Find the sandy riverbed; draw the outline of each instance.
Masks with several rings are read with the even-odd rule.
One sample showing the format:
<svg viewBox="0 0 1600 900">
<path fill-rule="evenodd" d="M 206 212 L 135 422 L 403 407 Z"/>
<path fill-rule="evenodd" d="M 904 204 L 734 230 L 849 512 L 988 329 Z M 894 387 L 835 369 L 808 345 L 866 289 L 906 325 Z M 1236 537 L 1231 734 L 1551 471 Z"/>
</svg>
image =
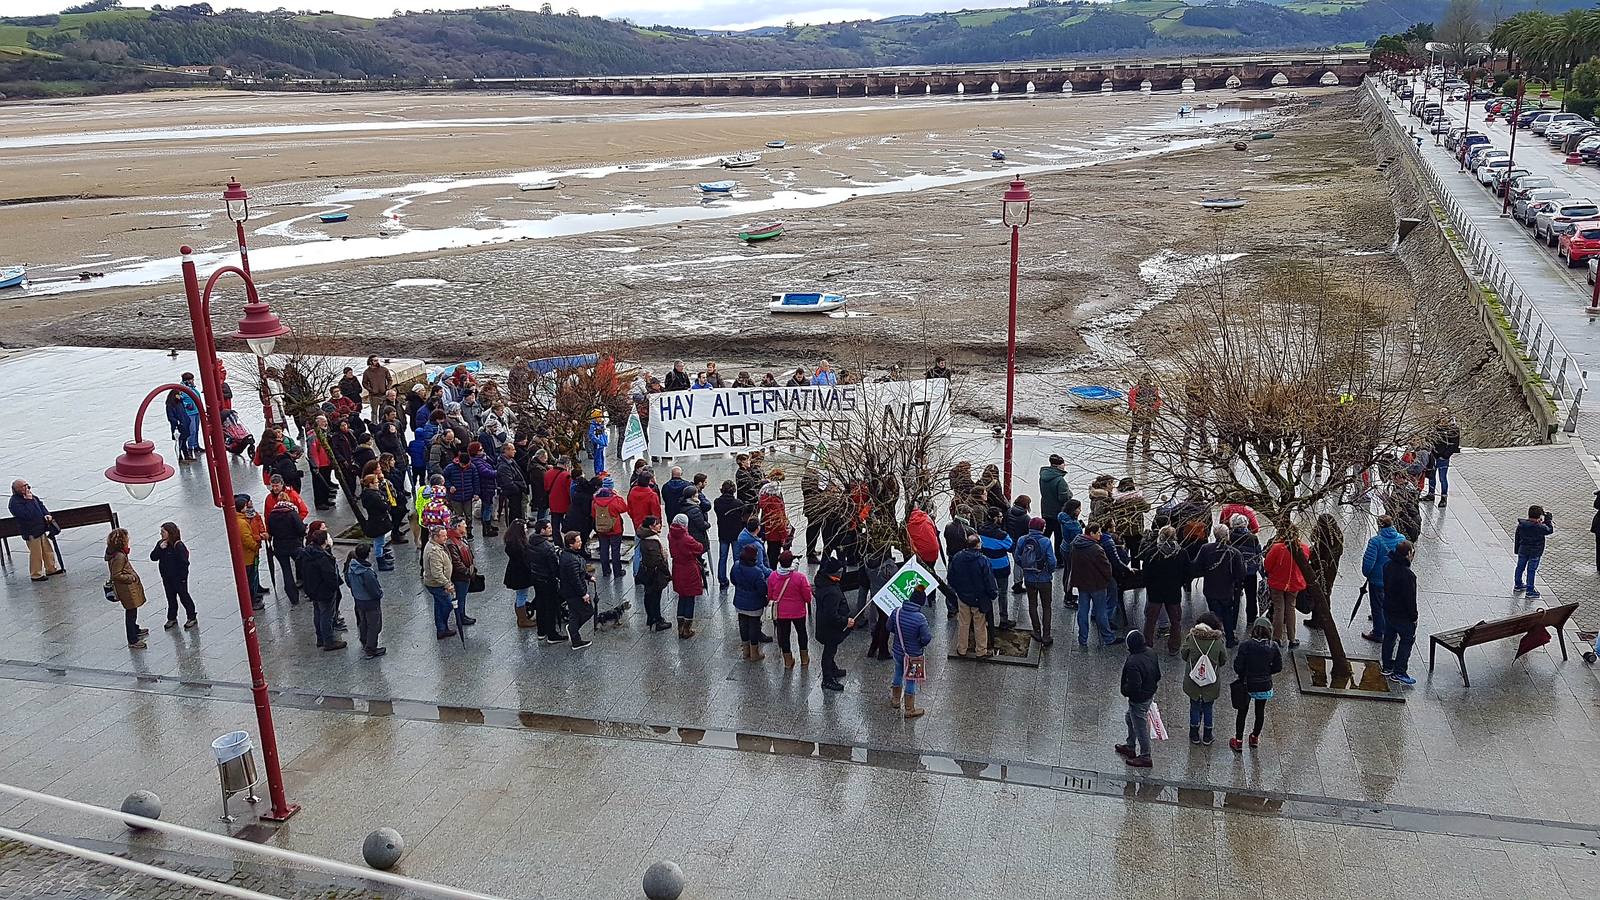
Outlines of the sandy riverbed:
<svg viewBox="0 0 1600 900">
<path fill-rule="evenodd" d="M 175 283 L 177 244 L 193 244 L 204 268 L 222 262 L 233 238 L 216 195 L 231 174 L 252 190 L 251 257 L 266 296 L 294 327 L 354 348 L 434 358 L 478 356 L 595 322 L 613 323 L 630 335 L 630 355 L 656 363 L 680 356 L 766 370 L 827 354 L 917 369 L 935 352 L 978 361 L 1005 341 L 1006 235 L 998 197 L 1008 177 L 1025 176 L 1037 199 L 1024 239 L 1021 316 L 1024 416 L 1050 425 L 1072 418 L 1059 399 L 1067 384 L 1120 381 L 1169 341 L 1162 305 L 1222 267 L 1246 280 L 1291 265 L 1322 265 L 1378 285 L 1406 302 L 1412 287 L 1387 247 L 1394 219 L 1346 90 L 1327 89 L 1288 104 L 1242 102 L 1238 92 L 1003 99 L 700 100 L 458 95 L 132 97 L 0 107 L 0 200 L 86 192 L 116 197 L 0 206 L 6 257 L 30 263 L 35 286 L 0 297 L 0 318 L 15 343 L 182 344 L 188 329 Z M 770 316 L 763 304 L 773 290 L 828 289 L 851 296 L 848 317 Z M 737 241 L 739 226 L 775 218 L 789 225 L 784 238 L 754 247 Z M 1242 195 L 1252 202 L 1244 213 L 1207 213 L 1193 201 L 1215 195 Z M 732 197 L 704 204 L 693 184 L 726 177 L 740 181 Z M 751 150 L 764 154 L 760 166 L 728 172 L 715 167 L 716 156 Z M 557 176 L 560 190 L 523 193 L 520 183 Z M 1264 129 L 1278 134 L 1235 152 L 1230 144 Z M 404 232 L 379 238 L 378 225 L 397 213 Z M 318 212 L 349 211 L 348 224 L 321 225 Z M 1179 121 L 1179 104 L 1220 105 Z M 78 284 L 77 271 L 105 271 L 105 278 Z M 990 392 L 979 390 L 974 413 L 987 414 Z"/>
</svg>

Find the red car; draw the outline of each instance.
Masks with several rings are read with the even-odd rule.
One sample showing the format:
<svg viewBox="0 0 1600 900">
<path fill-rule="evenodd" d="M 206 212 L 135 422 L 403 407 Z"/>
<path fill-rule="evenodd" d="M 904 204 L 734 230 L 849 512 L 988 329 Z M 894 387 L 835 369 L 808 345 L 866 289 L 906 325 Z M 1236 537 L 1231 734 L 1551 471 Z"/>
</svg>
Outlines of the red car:
<svg viewBox="0 0 1600 900">
<path fill-rule="evenodd" d="M 1577 228 L 1562 235 L 1559 240 L 1558 255 L 1565 260 L 1569 267 L 1575 266 L 1592 257 L 1600 256 L 1600 221 L 1579 222 Z"/>
</svg>

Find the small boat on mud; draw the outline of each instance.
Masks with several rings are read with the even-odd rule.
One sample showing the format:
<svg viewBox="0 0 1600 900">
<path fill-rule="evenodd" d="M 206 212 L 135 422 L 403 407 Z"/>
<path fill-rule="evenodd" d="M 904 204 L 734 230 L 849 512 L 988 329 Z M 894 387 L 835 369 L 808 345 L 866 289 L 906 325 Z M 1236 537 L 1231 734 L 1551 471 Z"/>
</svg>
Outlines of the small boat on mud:
<svg viewBox="0 0 1600 900">
<path fill-rule="evenodd" d="M 348 220 L 349 216 L 348 212 L 330 212 L 319 214 L 318 219 L 325 224 L 341 223 Z"/>
<path fill-rule="evenodd" d="M 19 287 L 26 283 L 26 268 L 22 266 L 12 266 L 10 267 L 0 267 L 0 289 Z"/>
<path fill-rule="evenodd" d="M 1087 385 L 1068 388 L 1068 398 L 1074 407 L 1084 410 L 1106 410 L 1118 408 L 1126 402 L 1126 395 L 1123 391 L 1098 385 Z"/>
<path fill-rule="evenodd" d="M 557 180 L 544 180 L 544 181 L 525 183 L 519 185 L 519 190 L 524 192 L 553 190 L 561 186 L 561 182 Z"/>
<path fill-rule="evenodd" d="M 1006 155 L 1003 150 L 995 150 L 991 152 L 991 159 L 998 161 L 1006 161 Z"/>
<path fill-rule="evenodd" d="M 774 295 L 768 307 L 772 313 L 822 313 L 829 312 L 845 307 L 848 298 L 839 294 L 812 292 L 788 292 Z"/>
<path fill-rule="evenodd" d="M 729 193 L 737 186 L 737 182 L 732 180 L 719 181 L 704 183 L 698 183 L 698 189 L 704 193 Z"/>
<path fill-rule="evenodd" d="M 721 158 L 720 163 L 723 168 L 745 168 L 752 167 L 762 159 L 758 154 L 739 154 L 732 156 Z"/>
<path fill-rule="evenodd" d="M 786 145 L 786 140 L 774 140 L 766 142 L 765 147 L 772 149 L 783 149 Z"/>
<path fill-rule="evenodd" d="M 752 243 L 770 240 L 781 236 L 784 232 L 784 225 L 781 221 L 768 224 L 744 227 L 738 234 L 739 239 L 747 243 Z"/>
<path fill-rule="evenodd" d="M 1229 198 L 1209 198 L 1198 202 L 1198 205 L 1208 209 L 1217 210 L 1229 210 L 1242 208 L 1249 202 L 1243 198 L 1231 197 Z"/>
<path fill-rule="evenodd" d="M 391 214 L 389 218 L 385 220 L 378 225 L 377 230 L 380 236 L 391 236 L 404 233 L 407 229 L 401 222 L 398 214 Z"/>
</svg>

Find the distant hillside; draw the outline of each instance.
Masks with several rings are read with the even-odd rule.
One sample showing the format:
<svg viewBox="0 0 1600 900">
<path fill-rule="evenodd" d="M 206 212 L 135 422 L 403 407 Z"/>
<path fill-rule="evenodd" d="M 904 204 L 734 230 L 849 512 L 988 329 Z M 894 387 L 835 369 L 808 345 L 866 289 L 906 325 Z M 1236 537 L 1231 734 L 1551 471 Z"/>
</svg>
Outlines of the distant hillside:
<svg viewBox="0 0 1600 900">
<path fill-rule="evenodd" d="M 116 9 L 117 0 L 90 0 L 100 11 L 0 20 L 0 93 L 15 97 L 134 89 L 172 77 L 175 67 L 214 67 L 256 77 L 385 78 L 449 78 L 767 70 L 987 62 L 1135 52 L 1185 54 L 1269 48 L 1308 49 L 1365 45 L 1380 34 L 1439 18 L 1448 0 L 1298 0 L 1276 3 L 1229 0 L 1201 5 L 1177 0 L 1119 0 L 1107 3 L 1068 2 L 1019 8 L 939 13 L 830 25 L 765 28 L 739 34 L 715 34 L 574 15 L 487 9 L 366 19 L 330 14 L 215 12 L 205 3 L 151 11 Z M 1575 0 L 1497 0 L 1498 13 L 1582 6 Z"/>
</svg>

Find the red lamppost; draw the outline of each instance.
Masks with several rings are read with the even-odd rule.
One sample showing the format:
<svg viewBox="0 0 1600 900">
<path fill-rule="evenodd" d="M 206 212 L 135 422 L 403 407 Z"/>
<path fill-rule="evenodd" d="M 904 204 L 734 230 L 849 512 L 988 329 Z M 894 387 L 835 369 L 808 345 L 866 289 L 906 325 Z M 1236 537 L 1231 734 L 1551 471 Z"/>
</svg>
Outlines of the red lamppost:
<svg viewBox="0 0 1600 900">
<path fill-rule="evenodd" d="M 1506 217 L 1508 213 L 1510 192 L 1509 173 L 1514 167 L 1516 140 L 1519 129 L 1520 117 L 1525 88 L 1525 77 L 1519 81 L 1514 111 L 1508 125 L 1511 135 L 1507 172 L 1508 176 L 1500 185 L 1503 197 L 1501 217 Z"/>
<path fill-rule="evenodd" d="M 227 214 L 236 226 L 236 238 L 240 256 L 240 266 L 246 279 L 253 278 L 248 258 L 245 225 L 250 216 L 249 195 L 236 178 L 230 178 L 223 195 Z M 267 428 L 276 427 L 273 405 L 265 358 L 269 353 L 257 354 L 259 386 L 264 413 L 264 421 Z"/>
<path fill-rule="evenodd" d="M 1020 230 L 1029 223 L 1032 196 L 1022 179 L 1014 179 L 1004 194 L 1002 200 L 1002 223 L 1011 228 L 1006 397 L 1006 417 L 1004 441 L 1004 470 L 1003 475 L 1006 495 L 1010 496 L 1013 468 L 1013 447 L 1014 409 Z"/>
<path fill-rule="evenodd" d="M 171 477 L 173 470 L 155 451 L 154 443 L 142 437 L 142 421 L 153 398 L 172 390 L 184 391 L 200 410 L 213 501 L 223 512 L 252 682 L 252 689 L 272 809 L 262 818 L 282 822 L 300 809 L 286 800 L 267 687 L 255 625 L 252 593 L 244 566 L 240 527 L 232 503 L 234 492 L 220 417 L 223 409 L 218 357 L 209 311 L 210 295 L 221 276 L 236 274 L 244 281 L 247 300 L 238 330 L 228 337 L 244 341 L 259 358 L 271 353 L 276 339 L 289 331 L 259 298 L 248 273 L 231 265 L 215 271 L 201 290 L 190 247 L 181 247 L 183 276 L 203 395 L 184 385 L 166 384 L 151 391 L 140 404 L 135 420 L 133 440 L 125 443 L 122 455 L 105 472 L 107 479 L 124 484 L 134 499 L 145 499 L 156 483 Z"/>
</svg>

